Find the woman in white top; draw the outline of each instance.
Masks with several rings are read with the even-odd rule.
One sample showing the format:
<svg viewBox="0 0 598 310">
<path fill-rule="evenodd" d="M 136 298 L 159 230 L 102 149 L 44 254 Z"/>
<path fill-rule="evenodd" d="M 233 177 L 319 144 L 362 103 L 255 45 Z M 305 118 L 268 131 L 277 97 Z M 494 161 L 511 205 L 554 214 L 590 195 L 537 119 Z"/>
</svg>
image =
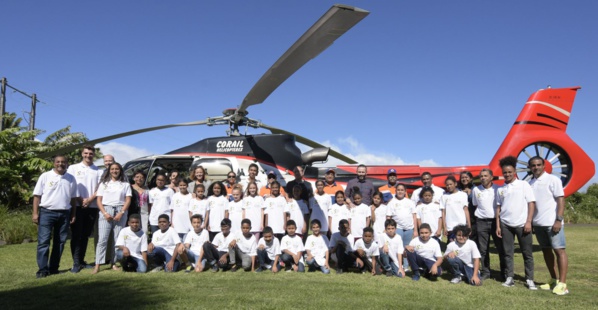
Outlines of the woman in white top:
<svg viewBox="0 0 598 310">
<path fill-rule="evenodd" d="M 98 229 L 99 239 L 96 250 L 96 264 L 92 274 L 99 272 L 100 264 L 105 262 L 106 250 L 109 237 L 112 231 L 114 240 L 116 240 L 121 229 L 126 225 L 127 213 L 131 200 L 132 194 L 130 184 L 125 181 L 122 165 L 114 163 L 109 166 L 109 172 L 102 179 L 97 192 L 97 202 L 99 210 Z M 115 257 L 111 257 L 112 269 L 117 270 L 119 269 L 114 265 L 115 261 Z"/>
</svg>

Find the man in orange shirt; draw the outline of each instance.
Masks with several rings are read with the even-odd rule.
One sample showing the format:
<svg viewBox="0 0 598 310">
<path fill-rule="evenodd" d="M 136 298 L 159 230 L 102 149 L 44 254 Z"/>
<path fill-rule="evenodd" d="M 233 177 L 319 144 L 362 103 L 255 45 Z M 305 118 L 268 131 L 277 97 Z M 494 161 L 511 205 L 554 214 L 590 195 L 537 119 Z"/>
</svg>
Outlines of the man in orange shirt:
<svg viewBox="0 0 598 310">
<path fill-rule="evenodd" d="M 333 205 L 336 201 L 335 200 L 335 195 L 337 191 L 344 191 L 343 187 L 335 182 L 335 172 L 333 168 L 327 170 L 325 174 L 325 178 L 324 191 L 326 194 L 330 195 L 332 203 Z"/>
</svg>

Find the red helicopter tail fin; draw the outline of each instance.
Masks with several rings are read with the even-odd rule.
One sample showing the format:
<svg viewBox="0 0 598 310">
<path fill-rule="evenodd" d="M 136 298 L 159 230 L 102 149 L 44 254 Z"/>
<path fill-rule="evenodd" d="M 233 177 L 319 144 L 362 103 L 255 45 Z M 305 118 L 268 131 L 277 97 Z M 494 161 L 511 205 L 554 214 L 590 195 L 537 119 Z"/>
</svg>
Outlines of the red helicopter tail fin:
<svg viewBox="0 0 598 310">
<path fill-rule="evenodd" d="M 560 177 L 565 188 L 565 195 L 569 195 L 578 190 L 592 178 L 595 172 L 594 162 L 588 156 L 565 132 L 568 124 L 575 96 L 579 87 L 553 89 L 551 88 L 539 90 L 530 96 L 524 107 L 489 165 L 496 175 L 500 175 L 501 170 L 498 163 L 501 158 L 512 155 L 518 158 L 517 172 L 520 179 L 531 179 L 531 174 L 527 168 L 527 161 L 533 156 L 539 156 L 545 159 L 546 171 Z"/>
</svg>

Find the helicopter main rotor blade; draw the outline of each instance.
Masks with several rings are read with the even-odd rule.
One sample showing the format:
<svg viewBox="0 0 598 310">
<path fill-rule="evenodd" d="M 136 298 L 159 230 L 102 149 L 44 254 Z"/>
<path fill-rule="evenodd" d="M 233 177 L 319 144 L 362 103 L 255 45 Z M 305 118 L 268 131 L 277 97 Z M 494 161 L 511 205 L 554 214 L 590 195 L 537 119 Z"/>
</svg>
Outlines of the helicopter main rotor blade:
<svg viewBox="0 0 598 310">
<path fill-rule="evenodd" d="M 198 121 L 165 125 L 152 127 L 130 131 L 117 134 L 96 139 L 87 141 L 86 142 L 72 145 L 52 151 L 38 154 L 38 157 L 43 158 L 54 156 L 54 155 L 67 153 L 78 149 L 85 145 L 94 145 L 98 143 L 133 135 L 147 132 L 175 127 L 190 126 L 194 126 L 207 124 L 212 120 L 208 119 L 206 120 Z"/>
<path fill-rule="evenodd" d="M 278 134 L 286 134 L 290 135 L 295 136 L 297 142 L 304 144 L 313 148 L 327 148 L 325 146 L 305 137 L 296 134 L 291 132 L 280 129 L 261 123 L 257 126 L 269 130 L 273 133 Z M 358 162 L 334 150 L 330 149 L 330 154 L 331 156 L 344 161 L 350 164 L 356 164 Z"/>
<path fill-rule="evenodd" d="M 232 119 L 233 121 L 238 122 L 246 114 L 245 112 L 248 106 L 262 103 L 271 93 L 287 79 L 311 59 L 314 58 L 327 48 L 339 37 L 368 15 L 368 11 L 354 7 L 343 5 L 334 5 L 309 29 L 272 65 L 248 93 Z"/>
</svg>

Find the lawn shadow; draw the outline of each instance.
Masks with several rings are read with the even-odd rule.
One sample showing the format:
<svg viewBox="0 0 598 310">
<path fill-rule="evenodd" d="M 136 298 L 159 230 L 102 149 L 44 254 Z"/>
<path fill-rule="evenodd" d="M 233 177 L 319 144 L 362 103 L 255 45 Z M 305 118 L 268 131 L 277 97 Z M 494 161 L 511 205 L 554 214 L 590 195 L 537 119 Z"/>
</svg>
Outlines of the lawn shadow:
<svg viewBox="0 0 598 310">
<path fill-rule="evenodd" d="M 154 307 L 158 307 L 164 302 L 155 291 L 155 287 L 149 285 L 145 280 L 143 284 L 137 282 L 141 279 L 123 279 L 117 280 L 111 279 L 83 282 L 70 279 L 63 279 L 53 282 L 50 277 L 36 281 L 47 281 L 47 283 L 36 286 L 0 292 L 0 302 L 2 309 L 51 309 L 100 308 L 123 308 L 130 309 Z M 132 280 L 138 283 L 131 283 Z"/>
</svg>

